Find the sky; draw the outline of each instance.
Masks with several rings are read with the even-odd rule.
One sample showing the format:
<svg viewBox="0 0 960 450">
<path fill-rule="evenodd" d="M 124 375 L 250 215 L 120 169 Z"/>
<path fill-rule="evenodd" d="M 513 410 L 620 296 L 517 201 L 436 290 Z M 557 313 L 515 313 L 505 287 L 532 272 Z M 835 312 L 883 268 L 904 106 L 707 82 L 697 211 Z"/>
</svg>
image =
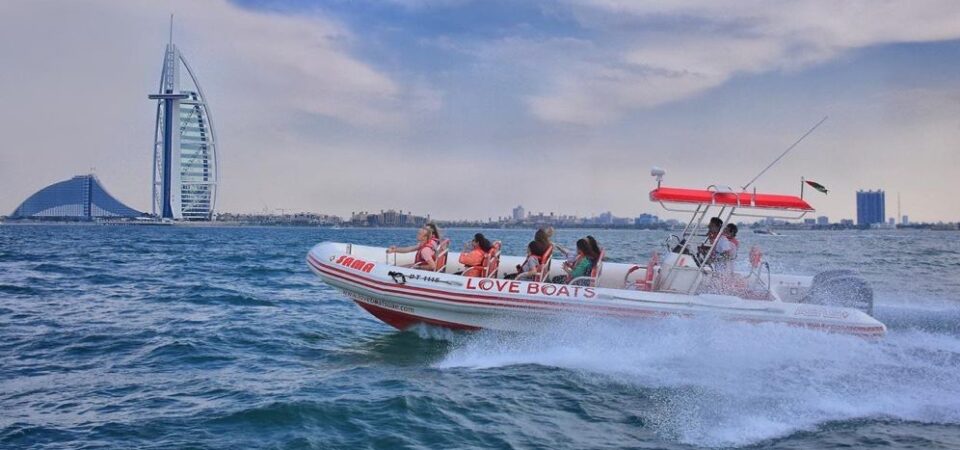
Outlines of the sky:
<svg viewBox="0 0 960 450">
<path fill-rule="evenodd" d="M 588 216 L 607 211 L 625 218 L 648 212 L 671 218 L 648 200 L 651 165 L 666 169 L 665 185 L 696 188 L 714 185 L 741 187 L 825 115 L 828 120 L 754 184 L 759 191 L 798 194 L 801 176 L 829 187 L 827 196 L 806 190 L 813 207 L 833 221 L 854 217 L 857 189 L 885 189 L 889 218 L 897 214 L 896 196 L 912 221 L 960 220 L 955 180 L 960 169 L 960 1 L 830 1 L 432 0 L 158 0 L 6 0 L 0 3 L 0 135 L 0 215 L 10 213 L 29 195 L 51 183 L 93 171 L 113 195 L 133 208 L 150 211 L 154 104 L 146 98 L 157 88 L 171 12 L 175 16 L 174 40 L 191 65 L 209 99 L 218 138 L 221 173 L 219 212 L 308 211 L 348 216 L 353 211 L 395 208 L 441 219 L 482 219 L 509 215 L 512 208 Z"/>
</svg>

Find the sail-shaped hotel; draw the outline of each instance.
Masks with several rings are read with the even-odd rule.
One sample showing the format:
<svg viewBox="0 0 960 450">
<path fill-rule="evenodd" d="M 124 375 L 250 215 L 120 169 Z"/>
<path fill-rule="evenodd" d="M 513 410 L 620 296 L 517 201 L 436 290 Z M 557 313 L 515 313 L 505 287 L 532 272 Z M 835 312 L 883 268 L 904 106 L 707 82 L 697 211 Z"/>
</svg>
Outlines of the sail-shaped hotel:
<svg viewBox="0 0 960 450">
<path fill-rule="evenodd" d="M 148 97 L 157 101 L 154 141 L 153 200 L 153 215 L 166 219 L 194 221 L 212 220 L 215 209 L 217 189 L 219 178 L 216 137 L 214 132 L 210 108 L 194 73 L 183 55 L 172 41 L 172 24 L 171 20 L 171 37 L 166 49 L 158 93 Z"/>
</svg>

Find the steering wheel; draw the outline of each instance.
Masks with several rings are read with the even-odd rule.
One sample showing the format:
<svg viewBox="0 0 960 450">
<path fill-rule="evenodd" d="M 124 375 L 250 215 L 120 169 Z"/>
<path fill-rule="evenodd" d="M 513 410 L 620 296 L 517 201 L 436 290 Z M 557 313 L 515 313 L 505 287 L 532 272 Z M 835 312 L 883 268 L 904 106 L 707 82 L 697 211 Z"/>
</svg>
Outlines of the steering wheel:
<svg viewBox="0 0 960 450">
<path fill-rule="evenodd" d="M 672 234 L 665 240 L 664 244 L 666 248 L 667 252 L 674 252 L 674 248 L 677 246 L 682 246 L 683 241 L 678 235 Z M 671 245 L 671 243 L 674 239 L 677 243 L 675 245 Z"/>
</svg>

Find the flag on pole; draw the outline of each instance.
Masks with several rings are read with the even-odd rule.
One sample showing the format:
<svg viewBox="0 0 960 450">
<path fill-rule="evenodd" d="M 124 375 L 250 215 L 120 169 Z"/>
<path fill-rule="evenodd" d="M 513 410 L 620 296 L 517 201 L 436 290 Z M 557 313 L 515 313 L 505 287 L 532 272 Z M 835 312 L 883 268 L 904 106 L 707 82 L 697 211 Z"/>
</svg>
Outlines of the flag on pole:
<svg viewBox="0 0 960 450">
<path fill-rule="evenodd" d="M 829 193 L 828 192 L 828 189 L 824 186 L 816 182 L 809 180 L 804 180 L 805 183 L 815 189 L 825 194 Z"/>
</svg>

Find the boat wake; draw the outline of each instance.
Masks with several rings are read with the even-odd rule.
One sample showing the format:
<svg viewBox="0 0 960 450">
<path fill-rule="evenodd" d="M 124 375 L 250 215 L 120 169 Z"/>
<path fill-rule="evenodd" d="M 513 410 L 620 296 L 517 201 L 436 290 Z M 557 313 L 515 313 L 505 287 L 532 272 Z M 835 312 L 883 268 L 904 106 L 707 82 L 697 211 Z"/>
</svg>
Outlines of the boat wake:
<svg viewBox="0 0 960 450">
<path fill-rule="evenodd" d="M 892 329 L 884 339 L 874 341 L 770 324 L 754 325 L 705 320 L 671 319 L 641 324 L 606 323 L 570 317 L 557 326 L 526 335 L 485 332 L 455 337 L 451 351 L 435 367 L 483 369 L 532 364 L 571 370 L 589 388 L 623 390 L 623 395 L 636 396 L 637 411 L 630 411 L 664 438 L 698 446 L 744 446 L 816 428 L 830 422 L 857 419 L 903 420 L 930 423 L 960 423 L 960 336 L 914 329 Z"/>
</svg>

